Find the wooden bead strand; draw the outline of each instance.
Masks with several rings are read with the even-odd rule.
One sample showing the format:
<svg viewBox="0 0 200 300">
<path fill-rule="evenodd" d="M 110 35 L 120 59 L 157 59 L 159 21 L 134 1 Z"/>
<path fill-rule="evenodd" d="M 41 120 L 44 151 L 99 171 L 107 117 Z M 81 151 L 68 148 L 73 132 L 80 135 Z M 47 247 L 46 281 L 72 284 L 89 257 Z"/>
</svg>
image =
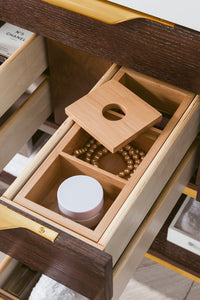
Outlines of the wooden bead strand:
<svg viewBox="0 0 200 300">
<path fill-rule="evenodd" d="M 144 151 L 137 149 L 139 148 L 135 148 L 130 144 L 129 144 L 119 150 L 117 154 L 121 155 L 126 164 L 126 168 L 118 173 L 118 176 L 129 180 L 139 165 L 146 155 Z M 81 148 L 75 150 L 73 154 L 76 158 L 84 154 L 84 160 L 89 163 L 96 167 L 99 167 L 99 161 L 101 158 L 109 153 L 109 151 L 97 141 L 96 140 L 92 138 Z"/>
<path fill-rule="evenodd" d="M 139 148 L 135 148 L 131 145 L 129 144 L 119 150 L 118 153 L 121 154 L 124 160 L 127 164 L 127 166 L 123 171 L 119 172 L 118 176 L 124 178 L 128 177 L 129 180 L 133 174 L 136 170 L 139 165 L 144 158 L 145 154 L 146 155 L 144 151 L 137 149 Z"/>
</svg>

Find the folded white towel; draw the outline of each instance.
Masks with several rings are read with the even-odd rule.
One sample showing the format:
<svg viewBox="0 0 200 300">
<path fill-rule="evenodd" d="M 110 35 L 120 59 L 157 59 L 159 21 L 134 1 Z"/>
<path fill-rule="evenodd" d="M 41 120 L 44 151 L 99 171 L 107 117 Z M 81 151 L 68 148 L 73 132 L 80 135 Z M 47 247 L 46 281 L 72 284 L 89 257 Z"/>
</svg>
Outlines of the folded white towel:
<svg viewBox="0 0 200 300">
<path fill-rule="evenodd" d="M 88 299 L 75 292 L 63 285 L 48 277 L 44 275 L 42 275 L 39 280 L 35 287 L 33 289 L 29 298 L 29 300 L 85 300 Z"/>
</svg>

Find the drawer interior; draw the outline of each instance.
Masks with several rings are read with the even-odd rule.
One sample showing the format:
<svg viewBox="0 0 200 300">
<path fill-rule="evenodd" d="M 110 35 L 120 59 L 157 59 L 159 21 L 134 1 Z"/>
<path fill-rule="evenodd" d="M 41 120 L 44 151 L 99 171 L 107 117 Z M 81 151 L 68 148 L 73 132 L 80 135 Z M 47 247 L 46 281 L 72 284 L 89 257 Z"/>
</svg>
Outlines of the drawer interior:
<svg viewBox="0 0 200 300">
<path fill-rule="evenodd" d="M 0 126 L 5 126 L 5 124 L 13 114 L 17 112 L 17 111 L 21 106 L 25 104 L 25 103 L 28 99 L 36 90 L 45 80 L 45 75 L 41 75 L 43 76 L 38 77 L 38 79 L 28 87 L 26 91 L 17 99 L 16 100 L 14 104 L 0 117 Z"/>
<path fill-rule="evenodd" d="M 31 269 L 25 265 L 12 258 L 8 256 L 6 256 L 0 265 L 0 296 L 5 297 L 9 297 L 9 299 L 18 300 L 16 299 L 23 300 L 28 300 L 30 294 L 32 289 L 35 285 L 39 279 L 40 275 L 40 273 Z"/>
<path fill-rule="evenodd" d="M 47 68 L 46 50 L 45 49 L 44 39 L 42 37 L 32 33 L 23 44 L 0 65 L 0 116 L 2 116 L 28 88 Z M 23 80 L 20 79 L 23 78 Z"/>
<path fill-rule="evenodd" d="M 2 289 L 5 283 L 8 279 L 10 275 L 13 271 L 17 265 L 19 263 L 14 259 L 13 259 L 10 257 L 5 255 L 3 259 L 0 263 L 0 288 Z"/>
<path fill-rule="evenodd" d="M 174 114 L 180 106 L 182 104 L 188 100 L 185 100 L 195 94 L 190 93 L 178 88 L 168 84 L 159 81 L 148 76 L 146 76 L 131 69 L 123 68 L 123 67 L 114 75 L 113 79 L 118 81 L 138 96 L 158 110 L 162 113 L 164 118 L 169 120 Z"/>
<path fill-rule="evenodd" d="M 5 146 L 0 148 L 0 170 L 2 170 L 5 166 L 11 159 L 21 148 L 33 135 L 37 130 L 40 125 L 49 117 L 52 111 L 51 104 L 49 83 L 45 76 L 41 76 L 36 84 L 31 86 L 0 118 L 0 143 Z"/>
<path fill-rule="evenodd" d="M 143 158 L 138 164 L 132 176 L 129 178 L 130 174 L 120 177 L 119 175 L 124 169 L 126 162 L 120 153 L 109 153 L 101 158 L 99 164 L 99 168 L 85 161 L 85 154 L 75 155 L 75 150 L 83 148 L 92 137 L 76 124 L 71 129 L 64 137 L 49 156 L 25 185 L 17 195 L 14 200 L 24 206 L 64 226 L 77 233 L 97 242 L 126 200 L 129 193 L 137 184 L 156 155 L 167 139 L 194 98 L 194 94 L 181 90 L 161 82 L 137 73 L 129 69 L 121 68 L 111 80 L 117 80 L 161 112 L 162 112 L 164 121 L 149 129 L 131 142 L 129 146 L 136 147 L 141 151 L 146 152 Z M 94 177 L 102 183 L 105 194 L 104 214 L 96 227 L 92 228 L 88 228 L 64 216 L 59 213 L 56 196 L 58 187 L 63 180 L 73 175 L 84 174 Z M 109 116 L 114 119 L 122 116 L 122 111 L 108 111 Z"/>
<path fill-rule="evenodd" d="M 90 165 L 86 163 L 83 163 L 77 159 L 65 154 L 66 153 L 60 153 L 56 158 L 49 162 L 45 169 L 43 174 L 26 196 L 26 198 L 32 202 L 36 203 L 55 212 L 60 214 L 57 202 L 55 200 L 57 197 L 57 190 L 59 186 L 63 181 L 71 176 L 78 175 L 86 175 L 91 176 L 100 182 L 103 188 L 104 192 L 104 214 L 106 212 L 115 200 L 124 186 L 125 186 L 125 182 L 119 178 L 115 177 L 104 171 L 100 172 L 94 167 L 90 167 Z M 66 218 L 59 216 L 58 218 L 54 218 L 53 213 L 51 218 L 58 222 L 58 219 L 63 219 L 63 224 L 64 226 Z"/>
</svg>

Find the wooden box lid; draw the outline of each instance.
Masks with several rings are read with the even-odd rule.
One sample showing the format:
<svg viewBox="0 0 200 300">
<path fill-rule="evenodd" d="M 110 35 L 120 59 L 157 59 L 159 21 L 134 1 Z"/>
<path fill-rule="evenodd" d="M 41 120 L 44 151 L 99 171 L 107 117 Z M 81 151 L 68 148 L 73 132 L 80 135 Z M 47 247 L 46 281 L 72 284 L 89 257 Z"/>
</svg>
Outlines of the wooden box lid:
<svg viewBox="0 0 200 300">
<path fill-rule="evenodd" d="M 108 149 L 112 152 L 115 152 L 132 140 L 148 128 L 161 120 L 162 116 L 159 112 L 136 95 L 127 88 L 118 82 L 113 80 L 110 80 L 86 95 L 65 109 L 66 114 L 68 115 L 78 124 Z M 116 120 L 107 119 L 106 113 L 113 109 L 120 109 L 124 114 L 123 118 Z"/>
</svg>

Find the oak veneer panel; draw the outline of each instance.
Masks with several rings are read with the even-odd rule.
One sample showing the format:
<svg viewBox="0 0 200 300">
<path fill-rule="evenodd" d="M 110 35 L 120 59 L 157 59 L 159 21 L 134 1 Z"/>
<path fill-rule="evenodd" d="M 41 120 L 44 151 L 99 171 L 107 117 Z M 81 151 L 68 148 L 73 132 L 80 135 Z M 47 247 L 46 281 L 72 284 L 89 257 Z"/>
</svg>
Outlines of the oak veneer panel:
<svg viewBox="0 0 200 300">
<path fill-rule="evenodd" d="M 153 242 L 149 250 L 148 249 L 148 253 L 166 262 L 171 264 L 171 265 L 183 270 L 199 278 L 200 278 L 200 256 L 197 255 L 191 252 L 168 241 L 167 240 L 167 232 L 168 228 L 184 200 L 186 196 L 182 195 L 178 202 L 171 213 Z"/>
<path fill-rule="evenodd" d="M 15 206 L 8 204 L 1 200 L 0 203 L 1 203 L 37 222 L 54 230 L 60 233 L 54 243 L 51 242 L 27 230 L 20 228 L 21 229 L 1 230 L 0 233 L 0 249 L 4 252 L 20 261 L 33 269 L 45 274 L 50 277 L 80 293 L 91 299 L 111 299 L 112 295 L 112 260 L 111 256 L 76 238 L 48 224 L 48 225 L 25 212 L 20 210 Z"/>
<path fill-rule="evenodd" d="M 147 20 L 132 20 L 121 24 L 109 25 L 46 3 L 39 0 L 23 0 L 19 1 L 7 0 L 8 1 L 0 0 L 0 19 L 4 21 L 8 21 L 42 35 L 50 39 L 56 40 L 62 43 L 89 53 L 131 68 L 194 92 L 199 93 L 200 89 L 199 83 L 200 73 L 200 54 L 199 50 L 200 42 L 200 33 L 177 25 L 173 28 Z"/>
</svg>

